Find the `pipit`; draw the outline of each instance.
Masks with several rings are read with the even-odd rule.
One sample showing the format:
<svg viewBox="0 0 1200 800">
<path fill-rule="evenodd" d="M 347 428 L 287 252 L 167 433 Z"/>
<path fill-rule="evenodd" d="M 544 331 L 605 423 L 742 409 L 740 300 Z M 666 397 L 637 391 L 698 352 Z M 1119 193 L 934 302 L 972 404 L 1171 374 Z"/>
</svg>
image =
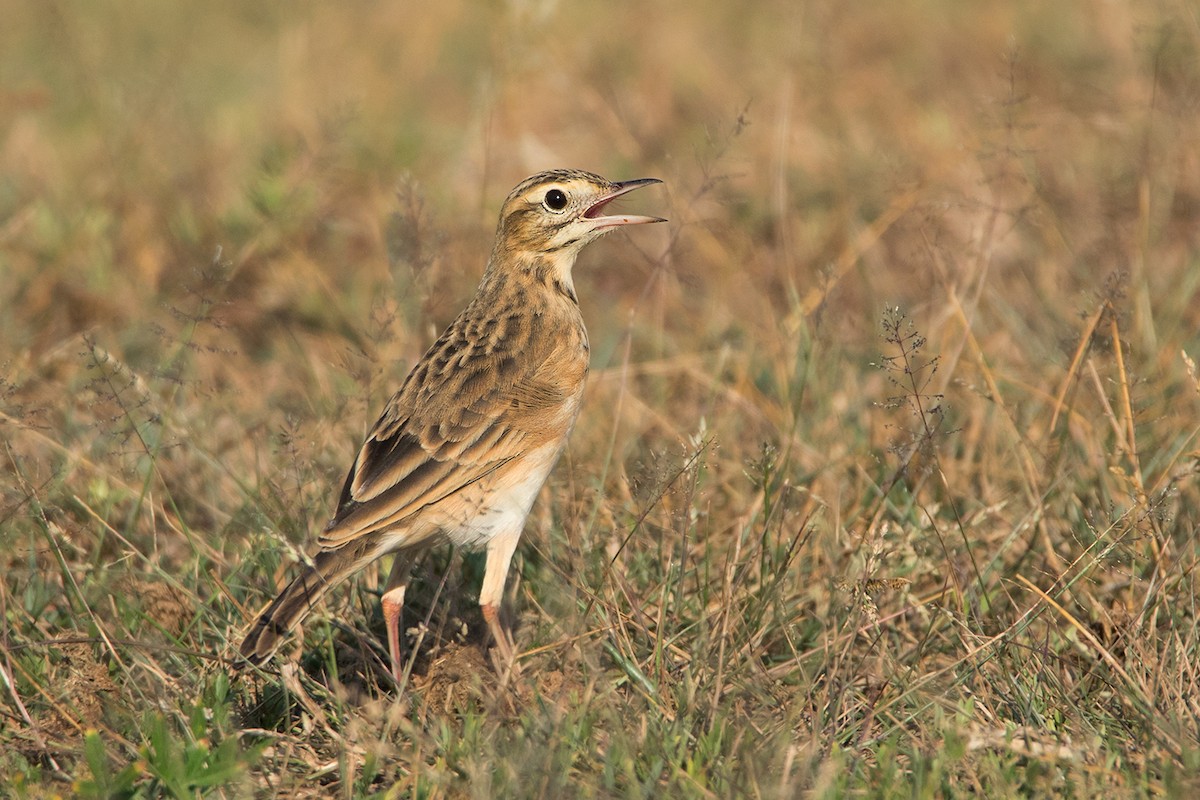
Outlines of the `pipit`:
<svg viewBox="0 0 1200 800">
<path fill-rule="evenodd" d="M 509 566 L 532 503 L 561 453 L 579 413 L 589 364 L 589 345 L 572 278 L 572 269 L 581 248 L 616 227 L 666 221 L 658 217 L 603 214 L 610 201 L 658 179 L 642 179 L 616 183 L 580 170 L 555 170 L 534 175 L 517 186 L 503 204 L 493 250 L 474 298 L 433 344 L 391 398 L 358 453 L 343 486 L 336 511 L 319 538 L 312 565 L 286 587 L 255 621 L 239 650 L 250 663 L 262 664 L 332 586 L 386 554 L 395 556 L 381 601 L 392 671 L 398 682 L 403 676 L 399 619 L 413 561 L 432 545 L 450 543 L 469 548 L 486 547 L 487 555 L 479 602 L 502 661 L 512 663 L 514 644 L 498 613 Z"/>
</svg>

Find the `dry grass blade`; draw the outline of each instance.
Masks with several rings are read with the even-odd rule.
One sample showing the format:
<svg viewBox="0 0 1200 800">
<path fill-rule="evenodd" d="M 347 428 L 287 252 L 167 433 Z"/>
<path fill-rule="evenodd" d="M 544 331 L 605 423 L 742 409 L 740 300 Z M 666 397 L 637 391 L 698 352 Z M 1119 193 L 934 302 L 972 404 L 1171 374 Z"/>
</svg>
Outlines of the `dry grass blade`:
<svg viewBox="0 0 1200 800">
<path fill-rule="evenodd" d="M 1057 427 L 1057 423 L 1065 404 L 1066 395 L 1073 384 L 1098 326 L 1105 315 L 1111 311 L 1109 304 L 1106 300 L 1092 314 L 1088 319 L 1082 332 L 1068 368 L 1061 381 L 1059 390 L 1054 399 L 1053 410 L 1050 421 L 1046 431 L 1046 436 L 1052 436 Z"/>
</svg>

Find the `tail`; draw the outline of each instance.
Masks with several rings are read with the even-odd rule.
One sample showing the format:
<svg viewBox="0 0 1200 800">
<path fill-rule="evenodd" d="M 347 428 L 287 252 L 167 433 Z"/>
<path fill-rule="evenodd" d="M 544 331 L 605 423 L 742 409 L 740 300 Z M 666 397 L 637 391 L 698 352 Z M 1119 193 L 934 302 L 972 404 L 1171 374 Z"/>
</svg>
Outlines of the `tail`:
<svg viewBox="0 0 1200 800">
<path fill-rule="evenodd" d="M 332 588 L 361 567 L 369 560 L 343 549 L 322 552 L 316 555 L 312 566 L 290 583 L 257 618 L 240 646 L 240 655 L 250 663 L 258 666 L 269 659 L 282 641 L 313 609 L 318 601 Z"/>
</svg>

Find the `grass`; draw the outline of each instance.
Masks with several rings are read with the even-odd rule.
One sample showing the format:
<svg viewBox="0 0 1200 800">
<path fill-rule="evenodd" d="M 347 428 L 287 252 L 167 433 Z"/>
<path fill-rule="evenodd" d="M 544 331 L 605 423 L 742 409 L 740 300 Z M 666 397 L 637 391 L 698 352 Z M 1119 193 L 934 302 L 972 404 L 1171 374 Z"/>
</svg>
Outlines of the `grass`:
<svg viewBox="0 0 1200 800">
<path fill-rule="evenodd" d="M 624 7 L 592 2 L 438 6 L 4 3 L 0 48 L 0 391 L 0 782 L 11 797 L 725 797 L 1188 796 L 1200 789 L 1196 559 L 1200 556 L 1200 226 L 1200 23 L 1188 4 L 1013 3 L 994 8 L 932 0 L 879 5 L 671 2 Z M 264 674 L 231 668 L 240 633 L 309 549 L 359 440 L 405 372 L 469 297 L 486 259 L 500 200 L 526 174 L 560 165 L 667 182 L 629 202 L 673 221 L 590 247 L 575 272 L 595 356 L 583 417 L 527 524 L 506 599 L 521 654 L 518 673 L 499 676 L 483 651 L 478 555 L 441 551 L 419 566 L 405 614 L 412 671 L 400 692 L 387 679 L 374 570 L 338 589 Z"/>
</svg>

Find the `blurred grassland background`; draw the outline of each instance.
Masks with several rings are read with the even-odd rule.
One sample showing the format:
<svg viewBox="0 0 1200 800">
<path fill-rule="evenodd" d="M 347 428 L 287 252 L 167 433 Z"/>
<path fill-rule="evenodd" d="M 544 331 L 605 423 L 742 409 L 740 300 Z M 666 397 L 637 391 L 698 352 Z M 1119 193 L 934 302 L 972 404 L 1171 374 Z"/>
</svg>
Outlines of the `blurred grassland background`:
<svg viewBox="0 0 1200 800">
<path fill-rule="evenodd" d="M 1 2 L 0 58 L 0 782 L 13 797 L 684 797 L 1187 796 L 1200 790 L 1200 657 L 1197 633 L 1200 303 L 1200 13 L 1191 2 L 577 2 L 305 3 Z M 239 674 L 228 665 L 242 630 L 312 543 L 359 441 L 402 376 L 468 299 L 487 259 L 500 201 L 525 175 L 560 165 L 667 182 L 624 203 L 672 219 L 589 247 L 575 273 L 595 358 L 583 418 L 532 514 L 508 587 L 521 670 L 501 679 L 483 653 L 478 557 L 434 553 L 408 593 L 412 677 L 399 692 L 387 680 L 374 570 L 336 591 L 267 674 Z"/>
</svg>

